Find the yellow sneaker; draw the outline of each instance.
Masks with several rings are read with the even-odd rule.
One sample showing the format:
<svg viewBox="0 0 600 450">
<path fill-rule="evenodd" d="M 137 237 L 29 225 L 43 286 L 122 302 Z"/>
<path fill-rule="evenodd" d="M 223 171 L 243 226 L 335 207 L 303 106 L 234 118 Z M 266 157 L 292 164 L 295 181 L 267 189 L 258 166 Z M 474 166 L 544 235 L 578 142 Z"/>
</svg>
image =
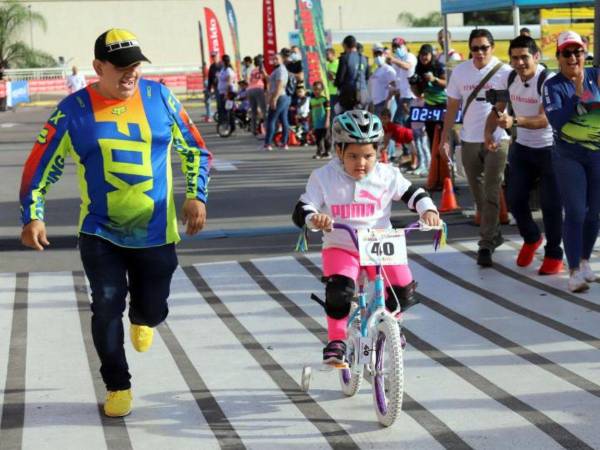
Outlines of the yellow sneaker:
<svg viewBox="0 0 600 450">
<path fill-rule="evenodd" d="M 104 407 L 104 412 L 107 417 L 122 417 L 127 415 L 131 412 L 132 404 L 132 399 L 131 388 L 126 390 L 110 391 L 107 392 Z"/>
<path fill-rule="evenodd" d="M 130 338 L 134 348 L 139 352 L 144 352 L 148 351 L 152 344 L 153 340 L 153 329 L 147 326 L 131 324 L 130 331 Z"/>
</svg>

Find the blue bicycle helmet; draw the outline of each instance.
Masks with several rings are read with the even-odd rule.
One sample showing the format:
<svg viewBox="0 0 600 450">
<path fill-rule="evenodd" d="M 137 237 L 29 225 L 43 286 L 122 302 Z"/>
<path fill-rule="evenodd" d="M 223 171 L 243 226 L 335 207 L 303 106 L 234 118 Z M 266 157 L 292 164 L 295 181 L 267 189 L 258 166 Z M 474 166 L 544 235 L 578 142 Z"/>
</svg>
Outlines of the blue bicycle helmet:
<svg viewBox="0 0 600 450">
<path fill-rule="evenodd" d="M 376 144 L 382 140 L 384 135 L 383 126 L 380 119 L 376 115 L 364 110 L 351 110 L 339 115 L 334 119 L 332 133 L 334 142 L 338 144 L 348 144 L 355 143 L 360 144 L 371 143 Z"/>
</svg>

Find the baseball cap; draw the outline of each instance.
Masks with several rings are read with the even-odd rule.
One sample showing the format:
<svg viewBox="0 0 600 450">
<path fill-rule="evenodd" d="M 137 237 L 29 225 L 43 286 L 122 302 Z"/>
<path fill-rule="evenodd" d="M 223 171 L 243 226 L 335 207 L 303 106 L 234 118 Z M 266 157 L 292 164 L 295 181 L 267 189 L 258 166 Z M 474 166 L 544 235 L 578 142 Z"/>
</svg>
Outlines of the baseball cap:
<svg viewBox="0 0 600 450">
<path fill-rule="evenodd" d="M 373 52 L 374 52 L 378 51 L 383 52 L 384 50 L 383 44 L 379 42 L 377 42 L 373 44 L 372 48 Z"/>
<path fill-rule="evenodd" d="M 406 41 L 402 38 L 400 37 L 396 37 L 392 39 L 392 45 L 395 46 L 399 46 L 406 45 Z"/>
<path fill-rule="evenodd" d="M 142 53 L 139 43 L 136 36 L 128 30 L 120 29 L 111 29 L 101 34 L 95 41 L 94 55 L 96 59 L 109 62 L 118 67 L 127 67 L 133 64 L 143 61 L 150 62 Z"/>
<path fill-rule="evenodd" d="M 559 34 L 557 41 L 557 51 L 560 51 L 567 46 L 572 45 L 577 45 L 581 47 L 585 47 L 585 45 L 579 34 L 573 31 L 566 31 Z"/>
</svg>

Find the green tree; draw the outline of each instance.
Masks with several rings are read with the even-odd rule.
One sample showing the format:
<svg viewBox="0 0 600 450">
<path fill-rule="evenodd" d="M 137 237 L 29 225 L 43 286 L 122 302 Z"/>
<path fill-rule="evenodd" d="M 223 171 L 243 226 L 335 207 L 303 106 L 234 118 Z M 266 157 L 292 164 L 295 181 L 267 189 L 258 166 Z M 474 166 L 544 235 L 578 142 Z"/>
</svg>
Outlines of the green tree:
<svg viewBox="0 0 600 450">
<path fill-rule="evenodd" d="M 480 11 L 464 13 L 464 22 L 465 26 L 498 25 L 513 25 L 513 12 L 509 9 L 504 9 L 502 10 Z M 539 24 L 540 22 L 539 9 L 520 9 L 520 22 L 524 24 Z"/>
<path fill-rule="evenodd" d="M 22 68 L 45 67 L 56 66 L 57 62 L 52 56 L 45 52 L 33 49 L 20 39 L 26 26 L 37 25 L 46 31 L 46 22 L 44 17 L 40 13 L 30 11 L 30 9 L 16 0 L 8 0 L 0 3 L 0 68 Z"/>
<path fill-rule="evenodd" d="M 441 26 L 443 22 L 441 13 L 437 11 L 433 11 L 423 17 L 417 17 L 413 14 L 409 12 L 403 12 L 399 14 L 397 18 L 397 22 L 407 27 L 434 27 Z"/>
</svg>

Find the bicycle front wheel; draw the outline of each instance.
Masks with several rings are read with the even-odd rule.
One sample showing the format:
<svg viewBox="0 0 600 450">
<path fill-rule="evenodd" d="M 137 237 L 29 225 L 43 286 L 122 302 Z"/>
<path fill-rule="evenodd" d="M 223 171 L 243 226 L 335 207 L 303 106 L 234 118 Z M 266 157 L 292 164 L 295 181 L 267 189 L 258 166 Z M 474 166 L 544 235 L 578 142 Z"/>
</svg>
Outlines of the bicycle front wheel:
<svg viewBox="0 0 600 450">
<path fill-rule="evenodd" d="M 403 353 L 398 325 L 397 321 L 390 316 L 386 316 L 375 326 L 375 334 L 374 349 L 375 353 L 373 387 L 373 397 L 377 418 L 382 425 L 387 427 L 393 424 L 401 411 L 404 388 L 403 363 Z"/>
</svg>

